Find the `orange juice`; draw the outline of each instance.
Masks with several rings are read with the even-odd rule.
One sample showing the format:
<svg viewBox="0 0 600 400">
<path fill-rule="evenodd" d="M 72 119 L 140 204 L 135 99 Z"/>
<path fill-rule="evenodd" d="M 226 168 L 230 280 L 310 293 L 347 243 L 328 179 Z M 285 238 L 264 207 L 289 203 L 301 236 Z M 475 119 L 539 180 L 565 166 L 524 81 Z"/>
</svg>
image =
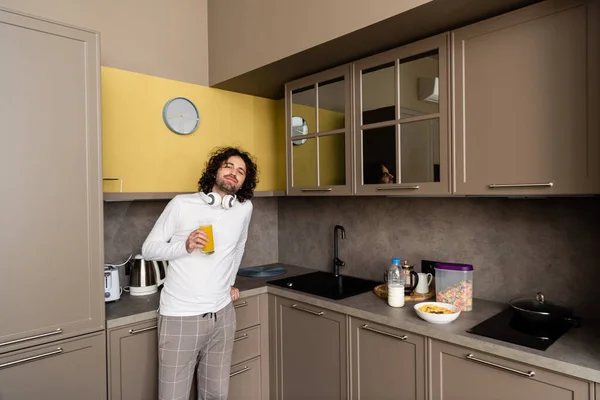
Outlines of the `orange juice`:
<svg viewBox="0 0 600 400">
<path fill-rule="evenodd" d="M 212 225 L 203 225 L 198 228 L 198 229 L 203 231 L 206 233 L 208 237 L 208 241 L 202 250 L 203 253 L 207 253 L 209 254 L 214 252 L 214 241 L 213 230 Z"/>
</svg>

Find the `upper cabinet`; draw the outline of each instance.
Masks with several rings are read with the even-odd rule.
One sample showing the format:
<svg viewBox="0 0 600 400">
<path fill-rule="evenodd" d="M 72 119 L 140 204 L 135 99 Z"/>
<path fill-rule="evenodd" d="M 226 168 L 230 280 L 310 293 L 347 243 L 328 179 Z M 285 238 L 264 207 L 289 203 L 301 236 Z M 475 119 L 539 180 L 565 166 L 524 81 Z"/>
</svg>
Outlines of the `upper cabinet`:
<svg viewBox="0 0 600 400">
<path fill-rule="evenodd" d="M 350 195 L 352 191 L 352 176 L 351 129 L 352 125 L 350 100 L 351 86 L 350 66 L 343 66 L 291 82 L 286 85 L 286 138 L 287 160 L 287 193 L 292 195 L 301 194 L 315 194 Z"/>
<path fill-rule="evenodd" d="M 468 195 L 529 195 L 594 194 L 600 192 L 599 156 L 600 146 L 600 80 L 598 76 L 600 69 L 600 6 L 597 1 L 555 1 L 544 2 L 457 30 L 452 33 L 454 114 L 454 193 Z"/>
<path fill-rule="evenodd" d="M 450 193 L 448 114 L 448 34 L 443 34 L 358 61 L 354 64 L 355 150 L 355 180 L 356 194 L 380 195 L 437 195 Z"/>
</svg>

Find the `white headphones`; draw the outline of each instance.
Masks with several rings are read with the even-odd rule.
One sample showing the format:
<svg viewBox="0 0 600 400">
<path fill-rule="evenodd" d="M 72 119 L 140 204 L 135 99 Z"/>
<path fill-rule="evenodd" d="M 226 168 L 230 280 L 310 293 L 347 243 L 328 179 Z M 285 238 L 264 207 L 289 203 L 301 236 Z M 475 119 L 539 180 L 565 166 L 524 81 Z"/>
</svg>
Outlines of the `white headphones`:
<svg viewBox="0 0 600 400">
<path fill-rule="evenodd" d="M 221 207 L 227 210 L 233 208 L 237 202 L 235 195 L 227 195 L 222 199 L 220 195 L 215 192 L 211 192 L 207 194 L 201 191 L 200 192 L 200 197 L 204 200 L 206 204 L 212 207 Z"/>
</svg>

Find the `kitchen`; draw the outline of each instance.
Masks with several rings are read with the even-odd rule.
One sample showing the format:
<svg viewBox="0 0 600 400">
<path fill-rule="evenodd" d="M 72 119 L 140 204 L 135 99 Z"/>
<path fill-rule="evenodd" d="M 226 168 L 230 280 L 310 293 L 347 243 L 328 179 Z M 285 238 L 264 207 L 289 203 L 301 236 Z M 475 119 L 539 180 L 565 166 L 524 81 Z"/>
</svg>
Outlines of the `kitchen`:
<svg viewBox="0 0 600 400">
<path fill-rule="evenodd" d="M 597 316 L 600 310 L 595 298 L 595 284 L 600 273 L 594 262 L 598 260 L 598 201 L 596 197 L 570 196 L 523 198 L 528 196 L 355 196 L 350 195 L 284 196 L 286 185 L 285 137 L 281 134 L 285 121 L 282 102 L 182 83 L 195 80 L 183 77 L 171 81 L 161 78 L 160 65 L 154 65 L 146 59 L 146 68 L 157 68 L 157 72 L 131 73 L 141 67 L 119 66 L 113 58 L 102 62 L 102 120 L 104 177 L 120 177 L 125 193 L 118 193 L 120 181 L 103 183 L 107 201 L 103 203 L 104 262 L 118 264 L 140 249 L 142 241 L 166 203 L 167 198 L 144 201 L 137 198 L 152 198 L 153 194 L 192 191 L 203 162 L 198 156 L 221 141 L 240 143 L 258 155 L 262 172 L 248 244 L 242 267 L 279 263 L 330 271 L 333 254 L 332 228 L 338 223 L 345 227 L 348 236 L 339 243 L 340 257 L 347 262 L 341 269 L 342 274 L 380 280 L 392 257 L 409 260 L 418 267 L 423 259 L 463 262 L 475 265 L 475 298 L 505 303 L 514 298 L 544 292 L 549 299 L 573 307 L 582 318 Z M 180 136 L 167 131 L 161 117 L 162 105 L 177 94 L 194 99 L 200 113 L 200 125 L 196 135 Z M 385 310 L 386 316 L 376 319 L 361 314 L 357 316 L 400 329 L 409 329 Z M 281 291 L 272 292 L 268 292 L 323 307 L 319 301 Z M 169 154 L 180 154 L 182 162 L 168 167 Z M 522 362 L 532 361 L 519 353 L 512 351 L 509 355 Z M 102 31 L 102 41 L 110 51 L 111 37 Z M 449 185 L 448 160 L 441 178 Z M 432 332 L 419 331 L 411 322 L 412 332 L 431 337 Z M 377 297 L 369 293 L 359 296 L 363 300 L 375 301 Z M 165 154 L 148 162 L 147 154 Z M 18 9 L 17 5 L 5 1 L 0 5 Z M 599 351 L 590 343 L 590 355 Z M 353 316 L 351 309 L 336 309 Z M 585 376 L 589 381 L 598 382 L 593 376 Z M 122 275 L 123 286 L 129 277 Z M 533 95 L 519 92 L 516 96 Z M 218 139 L 210 130 L 219 132 Z M 293 148 L 309 149 L 306 145 Z"/>
</svg>

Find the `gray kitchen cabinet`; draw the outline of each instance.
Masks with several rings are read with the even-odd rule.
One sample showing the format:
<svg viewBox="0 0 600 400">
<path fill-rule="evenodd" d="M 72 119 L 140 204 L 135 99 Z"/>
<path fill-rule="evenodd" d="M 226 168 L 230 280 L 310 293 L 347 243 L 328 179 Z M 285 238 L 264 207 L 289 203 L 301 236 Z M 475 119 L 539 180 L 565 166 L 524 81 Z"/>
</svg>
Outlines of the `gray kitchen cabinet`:
<svg viewBox="0 0 600 400">
<path fill-rule="evenodd" d="M 158 398 L 158 372 L 157 321 L 155 317 L 154 319 L 108 330 L 107 336 L 108 346 L 108 400 L 152 400 Z"/>
<path fill-rule="evenodd" d="M 403 196 L 408 195 L 450 195 L 449 125 L 448 63 L 449 35 L 444 33 L 354 62 L 353 88 L 354 92 L 354 138 L 356 163 L 354 167 L 355 193 L 361 195 Z"/>
<path fill-rule="evenodd" d="M 598 1 L 549 0 L 465 27 L 452 32 L 453 61 L 454 145 L 454 193 L 462 195 L 528 195 L 595 194 L 600 193 L 600 87 L 600 9 Z"/>
<path fill-rule="evenodd" d="M 350 318 L 351 390 L 349 398 L 353 400 L 365 400 L 369 399 L 422 400 L 426 399 L 426 383 L 425 350 L 426 338 L 420 335 L 406 332 L 352 317 Z"/>
<path fill-rule="evenodd" d="M 256 400 L 269 398 L 263 394 L 263 389 L 261 385 L 261 378 L 262 374 L 261 367 L 261 357 L 258 357 L 232 366 L 230 376 L 229 400 Z"/>
<path fill-rule="evenodd" d="M 234 307 L 236 311 L 236 329 L 230 374 L 229 391 L 228 400 L 268 400 L 270 391 L 269 386 L 270 382 L 269 371 L 269 310 L 267 293 L 254 296 L 241 298 L 234 302 Z M 197 400 L 196 378 L 194 375 L 190 396 L 190 400 Z"/>
<path fill-rule="evenodd" d="M 287 189 L 287 195 L 350 195 L 352 191 L 352 138 L 350 133 L 352 124 L 351 113 L 351 84 L 350 65 L 344 65 L 287 83 L 285 87 L 285 96 Z"/>
<path fill-rule="evenodd" d="M 51 344 L 42 345 L 14 351 L 0 355 L 0 399 L 5 400 L 58 399 L 73 399 L 102 400 L 106 399 L 105 337 L 103 332 L 55 342 Z"/>
<path fill-rule="evenodd" d="M 544 370 L 521 363 L 509 360 L 439 341 L 430 339 L 429 367 L 432 393 L 432 400 L 494 400 L 498 398 L 520 400 L 540 399 L 549 400 L 588 400 L 593 399 L 593 383 Z"/>
<path fill-rule="evenodd" d="M 326 399 L 331 400 L 347 398 L 347 380 L 346 315 L 284 298 L 275 297 L 275 314 L 274 318 L 275 328 L 275 362 L 274 375 L 277 399 L 281 400 L 298 399 Z"/>
<path fill-rule="evenodd" d="M 0 204 L 0 253 L 2 257 L 0 289 L 1 297 L 0 354 L 93 332 L 104 329 L 103 264 L 103 226 L 101 186 L 99 33 L 93 32 L 0 9 L 0 89 L 0 119 L 3 125 L 0 147 L 0 176 L 3 189 Z M 42 393 L 48 374 L 27 374 L 41 377 L 40 388 L 31 388 L 32 380 L 16 379 L 25 385 L 22 390 Z M 48 360 L 78 359 L 89 351 L 80 351 L 54 357 Z M 50 375 L 62 382 L 58 374 L 69 370 L 78 371 L 73 365 L 52 370 Z M 24 364 L 9 371 L 26 371 L 30 364 Z M 78 384 L 75 388 L 56 389 L 67 391 L 83 387 Z M 83 398 L 75 395 L 60 398 Z"/>
</svg>

